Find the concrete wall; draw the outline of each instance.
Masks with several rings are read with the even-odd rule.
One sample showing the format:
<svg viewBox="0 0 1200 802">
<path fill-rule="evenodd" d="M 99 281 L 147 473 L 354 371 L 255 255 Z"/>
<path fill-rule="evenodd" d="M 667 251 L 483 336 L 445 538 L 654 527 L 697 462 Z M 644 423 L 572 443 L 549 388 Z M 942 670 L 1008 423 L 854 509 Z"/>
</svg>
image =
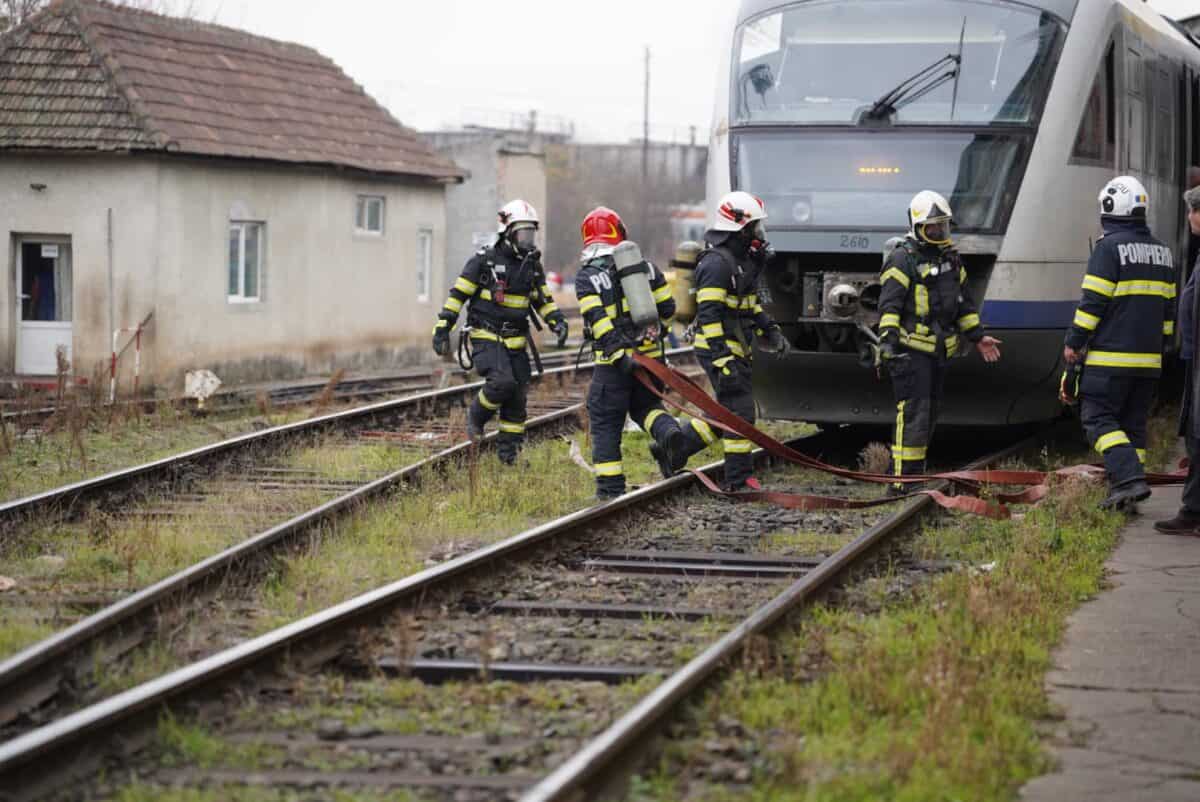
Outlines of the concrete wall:
<svg viewBox="0 0 1200 802">
<path fill-rule="evenodd" d="M 107 209 L 113 209 L 115 310 L 117 327 L 132 324 L 154 306 L 154 275 L 158 247 L 157 164 L 116 157 L 83 158 L 18 158 L 0 156 L 0 235 L 3 239 L 5 272 L 0 288 L 0 373 L 15 372 L 16 324 L 16 256 L 13 239 L 20 234 L 63 235 L 71 239 L 73 280 L 73 361 L 76 374 L 88 376 L 108 359 L 112 344 L 108 313 L 108 288 Z M 30 184 L 44 184 L 46 189 L 35 191 Z"/>
<path fill-rule="evenodd" d="M 159 375 L 177 384 L 187 369 L 212 368 L 224 381 L 288 377 L 343 368 L 355 370 L 381 368 L 425 359 L 445 271 L 445 189 L 440 185 L 372 181 L 328 172 L 223 163 L 163 161 L 160 183 L 161 217 L 158 286 Z M 227 294 L 228 232 L 231 219 L 265 222 L 265 256 L 260 303 L 230 304 Z M 355 202 L 359 193 L 386 197 L 385 229 L 382 237 L 355 233 Z M 416 282 L 417 234 L 423 227 L 434 231 L 433 273 L 428 298 L 418 300 Z"/>
<path fill-rule="evenodd" d="M 505 201 L 500 199 L 496 140 L 491 134 L 475 133 L 470 135 L 434 133 L 425 136 L 442 153 L 471 174 L 464 184 L 450 186 L 446 189 L 447 221 L 446 231 L 447 279 L 439 289 L 439 304 L 445 297 L 462 267 L 477 250 L 474 238 L 487 234 L 495 235 L 497 223 L 496 213 Z"/>
<path fill-rule="evenodd" d="M 144 371 L 150 382 L 172 391 L 181 390 L 184 371 L 211 368 L 226 382 L 291 377 L 334 370 L 382 368 L 426 358 L 428 338 L 445 283 L 445 188 L 441 185 L 372 180 L 327 171 L 172 158 L 89 158 L 0 156 L 0 235 L 8 233 L 8 271 L 0 290 L 0 372 L 13 371 L 15 320 L 13 233 L 70 235 L 73 249 L 76 372 L 86 375 L 108 356 L 106 209 L 113 208 L 117 324 L 131 326 L 153 309 L 155 318 L 144 349 Z M 234 218 L 266 223 L 261 303 L 230 304 L 227 292 L 229 223 Z M 359 193 L 386 197 L 384 235 L 366 236 L 355 232 L 355 201 Z M 418 300 L 415 281 L 418 229 L 434 231 L 431 291 L 425 301 Z M 47 184 L 43 193 L 30 190 L 30 183 Z"/>
</svg>

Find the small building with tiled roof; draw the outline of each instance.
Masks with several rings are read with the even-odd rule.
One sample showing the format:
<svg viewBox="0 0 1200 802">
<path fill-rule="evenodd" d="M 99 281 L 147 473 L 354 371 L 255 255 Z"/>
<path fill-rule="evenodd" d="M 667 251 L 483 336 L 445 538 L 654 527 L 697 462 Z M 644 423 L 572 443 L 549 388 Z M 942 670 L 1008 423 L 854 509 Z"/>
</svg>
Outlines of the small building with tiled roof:
<svg viewBox="0 0 1200 802">
<path fill-rule="evenodd" d="M 0 227 L 8 237 L 8 279 L 0 284 L 0 373 L 53 374 L 57 349 L 65 349 L 77 374 L 88 374 L 111 353 L 113 332 L 150 320 L 143 342 L 143 380 L 178 389 L 187 370 L 209 368 L 227 381 L 290 376 L 347 367 L 380 367 L 423 355 L 445 277 L 446 186 L 464 179 L 464 173 L 412 130 L 400 124 L 332 61 L 311 49 L 227 28 L 139 11 L 95 0 L 56 0 L 30 20 L 0 37 Z"/>
</svg>

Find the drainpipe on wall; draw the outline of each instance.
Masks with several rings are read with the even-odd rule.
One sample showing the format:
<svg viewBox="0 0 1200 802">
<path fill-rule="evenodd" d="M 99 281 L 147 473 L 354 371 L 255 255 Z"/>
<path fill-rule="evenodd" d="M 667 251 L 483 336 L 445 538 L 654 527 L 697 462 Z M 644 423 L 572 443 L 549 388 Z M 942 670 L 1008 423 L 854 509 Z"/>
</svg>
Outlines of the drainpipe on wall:
<svg viewBox="0 0 1200 802">
<path fill-rule="evenodd" d="M 113 211 L 111 207 L 107 209 L 107 269 L 108 291 L 108 322 L 107 331 L 114 331 L 116 327 L 115 322 L 115 297 L 114 274 L 114 234 Z"/>
</svg>

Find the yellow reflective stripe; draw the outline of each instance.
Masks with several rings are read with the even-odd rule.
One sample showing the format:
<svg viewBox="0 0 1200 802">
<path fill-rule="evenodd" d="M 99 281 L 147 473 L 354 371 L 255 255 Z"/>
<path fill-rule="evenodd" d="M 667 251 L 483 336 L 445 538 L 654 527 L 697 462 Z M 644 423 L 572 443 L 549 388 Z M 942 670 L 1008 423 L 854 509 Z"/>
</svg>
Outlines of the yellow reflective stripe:
<svg viewBox="0 0 1200 802">
<path fill-rule="evenodd" d="M 731 356 L 726 356 L 721 358 L 713 360 L 713 365 L 718 368 L 723 368 L 734 358 Z"/>
<path fill-rule="evenodd" d="M 726 344 L 733 355 L 740 357 L 746 357 L 747 353 L 739 341 L 726 339 Z"/>
<path fill-rule="evenodd" d="M 608 317 L 615 320 L 618 316 L 617 305 L 615 304 L 612 304 L 605 306 L 605 312 Z"/>
<path fill-rule="evenodd" d="M 958 337 L 955 335 L 950 335 L 946 338 L 945 343 L 946 352 L 948 355 L 952 355 L 957 351 L 959 343 Z"/>
<path fill-rule="evenodd" d="M 523 434 L 527 426 L 523 423 L 519 423 L 500 420 L 499 423 L 499 430 L 504 433 L 515 434 Z"/>
<path fill-rule="evenodd" d="M 643 355 L 650 357 L 660 357 L 663 353 L 662 349 L 655 343 L 646 343 L 638 346 L 637 351 Z"/>
<path fill-rule="evenodd" d="M 1163 322 L 1163 334 L 1166 336 L 1172 336 L 1175 332 L 1175 322 L 1171 320 L 1168 320 Z"/>
<path fill-rule="evenodd" d="M 724 449 L 727 454 L 747 454 L 752 453 L 754 447 L 752 442 L 748 440 L 736 438 L 726 438 L 724 442 Z"/>
<path fill-rule="evenodd" d="M 918 285 L 914 291 L 915 307 L 915 313 L 917 317 L 923 319 L 928 318 L 930 311 L 928 288 L 923 285 Z"/>
<path fill-rule="evenodd" d="M 711 350 L 706 338 L 701 333 L 695 333 L 693 344 L 695 348 L 703 350 Z"/>
<path fill-rule="evenodd" d="M 647 414 L 643 422 L 643 428 L 646 432 L 650 432 L 655 422 L 660 418 L 667 414 L 664 410 L 656 409 Z"/>
<path fill-rule="evenodd" d="M 981 321 L 979 315 L 973 313 L 961 317 L 958 321 L 958 326 L 960 330 L 967 331 L 980 325 Z"/>
<path fill-rule="evenodd" d="M 903 271 L 895 267 L 891 267 L 882 274 L 881 283 L 885 285 L 888 280 L 894 280 L 900 283 L 907 290 L 910 286 L 911 282 L 909 278 Z"/>
<path fill-rule="evenodd" d="M 623 465 L 621 461 L 616 462 L 596 463 L 594 468 L 597 475 L 603 477 L 615 477 L 623 475 Z"/>
<path fill-rule="evenodd" d="M 527 345 L 527 338 L 523 337 L 508 337 L 503 340 L 506 347 L 511 350 L 524 350 Z"/>
<path fill-rule="evenodd" d="M 894 459 L 900 461 L 924 461 L 927 457 L 927 447 L 898 447 L 894 446 L 892 450 Z"/>
<path fill-rule="evenodd" d="M 612 365 L 621 359 L 621 358 L 627 354 L 625 349 L 618 349 L 608 356 L 606 357 L 598 353 L 595 358 L 596 364 L 605 365 Z"/>
<path fill-rule="evenodd" d="M 653 292 L 653 297 L 655 301 L 660 303 L 670 299 L 672 296 L 671 287 L 668 285 L 664 285 Z"/>
<path fill-rule="evenodd" d="M 693 418 L 690 422 L 691 426 L 706 445 L 711 445 L 716 442 L 717 436 L 709 424 L 702 420 Z"/>
<path fill-rule="evenodd" d="M 724 334 L 724 328 L 722 322 L 716 322 L 703 325 L 701 331 L 702 335 L 706 337 L 722 337 Z"/>
<path fill-rule="evenodd" d="M 763 314 L 764 310 L 761 304 L 756 303 L 753 310 L 756 315 Z"/>
<path fill-rule="evenodd" d="M 719 288 L 704 288 L 697 291 L 697 303 L 711 302 L 724 303 L 728 294 L 727 290 Z"/>
<path fill-rule="evenodd" d="M 959 272 L 959 278 L 960 284 L 966 284 L 968 276 L 965 268 L 960 267 Z"/>
<path fill-rule="evenodd" d="M 1116 297 L 1139 296 L 1151 296 L 1172 299 L 1176 297 L 1175 284 L 1161 281 L 1138 281 L 1123 281 L 1118 283 L 1114 293 Z"/>
<path fill-rule="evenodd" d="M 546 303 L 538 308 L 537 312 L 542 318 L 546 318 L 550 315 L 558 311 L 558 308 L 555 303 L 551 301 Z"/>
<path fill-rule="evenodd" d="M 594 295 L 588 294 L 579 299 L 579 309 L 581 314 L 585 314 L 592 310 L 603 306 L 602 301 L 598 295 Z"/>
<path fill-rule="evenodd" d="M 530 301 L 528 297 L 520 295 L 506 294 L 503 300 L 498 302 L 502 307 L 517 309 L 524 309 L 529 307 Z"/>
<path fill-rule="evenodd" d="M 464 277 L 459 277 L 455 283 L 454 288 L 470 296 L 474 295 L 478 289 L 478 285 L 475 283 Z"/>
<path fill-rule="evenodd" d="M 463 302 L 452 296 L 447 298 L 444 308 L 457 315 L 463 309 Z"/>
<path fill-rule="evenodd" d="M 1097 439 L 1095 446 L 1095 450 L 1102 455 L 1113 448 L 1132 444 L 1125 432 L 1118 430 L 1113 432 L 1106 434 Z"/>
<path fill-rule="evenodd" d="M 899 328 L 900 324 L 900 315 L 895 313 L 887 313 L 881 317 L 879 325 L 881 329 L 888 328 Z"/>
<path fill-rule="evenodd" d="M 1137 455 L 1140 462 L 1144 465 L 1147 459 L 1147 449 L 1136 449 Z"/>
<path fill-rule="evenodd" d="M 1160 353 L 1135 353 L 1096 351 L 1089 351 L 1084 364 L 1090 366 L 1125 368 L 1160 369 L 1162 365 L 1162 357 Z"/>
<path fill-rule="evenodd" d="M 1094 292 L 1103 296 L 1111 298 L 1114 294 L 1117 286 L 1115 283 L 1099 277 L 1088 274 L 1084 277 L 1081 289 Z"/>
<path fill-rule="evenodd" d="M 595 322 L 592 327 L 593 333 L 593 337 L 597 339 L 604 336 L 614 330 L 615 326 L 611 318 L 605 317 Z"/>
<path fill-rule="evenodd" d="M 931 354 L 936 352 L 937 348 L 937 338 L 933 336 L 923 336 L 919 334 L 910 333 L 902 329 L 900 331 L 900 342 L 911 349 Z"/>
<path fill-rule="evenodd" d="M 897 416 L 896 420 L 893 451 L 894 469 L 894 474 L 901 477 L 903 464 L 902 458 L 896 454 L 896 448 L 895 444 L 902 444 L 904 433 L 904 414 L 906 402 L 902 401 L 897 404 Z"/>
<path fill-rule="evenodd" d="M 449 321 L 439 318 L 434 327 L 433 332 L 435 333 L 444 328 L 450 327 Z"/>
<path fill-rule="evenodd" d="M 490 411 L 495 411 L 499 409 L 501 405 L 500 403 L 494 403 L 490 401 L 482 390 L 481 390 L 477 397 L 484 408 Z"/>
<path fill-rule="evenodd" d="M 475 339 L 497 342 L 501 339 L 496 335 L 490 332 L 483 330 L 473 329 L 470 333 L 471 339 Z"/>
<path fill-rule="evenodd" d="M 1081 310 L 1077 310 L 1074 319 L 1074 325 L 1086 330 L 1091 331 L 1096 329 L 1100 322 L 1100 318 L 1085 312 Z"/>
</svg>

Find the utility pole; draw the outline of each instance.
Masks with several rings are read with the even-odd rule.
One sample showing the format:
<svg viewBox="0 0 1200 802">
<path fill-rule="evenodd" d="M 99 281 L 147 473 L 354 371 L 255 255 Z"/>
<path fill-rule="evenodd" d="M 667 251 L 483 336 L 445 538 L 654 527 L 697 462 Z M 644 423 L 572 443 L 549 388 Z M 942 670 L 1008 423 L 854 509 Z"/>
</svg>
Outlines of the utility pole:
<svg viewBox="0 0 1200 802">
<path fill-rule="evenodd" d="M 649 163 L 650 119 L 650 77 L 651 51 L 648 44 L 645 49 L 645 62 L 644 107 L 642 153 L 641 208 L 641 217 L 638 235 L 648 247 L 649 208 L 650 204 L 649 193 Z"/>
</svg>

